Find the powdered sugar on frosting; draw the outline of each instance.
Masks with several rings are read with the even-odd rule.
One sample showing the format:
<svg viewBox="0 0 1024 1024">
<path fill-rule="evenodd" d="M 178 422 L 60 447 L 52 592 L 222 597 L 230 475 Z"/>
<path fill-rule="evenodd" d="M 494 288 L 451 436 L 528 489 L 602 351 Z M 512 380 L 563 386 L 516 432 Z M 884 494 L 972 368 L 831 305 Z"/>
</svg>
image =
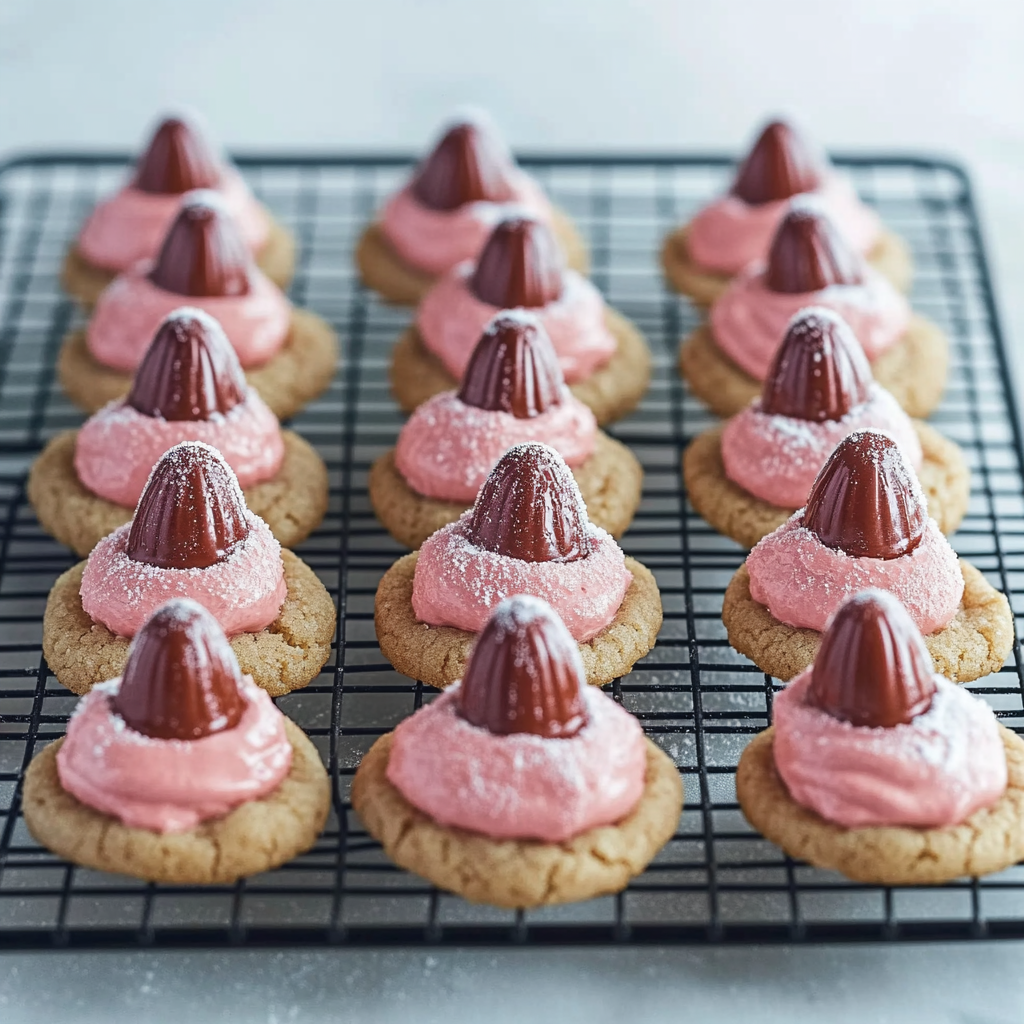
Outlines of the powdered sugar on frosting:
<svg viewBox="0 0 1024 1024">
<path fill-rule="evenodd" d="M 766 286 L 764 266 L 759 262 L 738 275 L 711 308 L 710 323 L 715 340 L 721 350 L 744 371 L 758 380 L 764 380 L 794 316 L 807 306 L 820 306 L 838 313 L 849 325 L 869 360 L 874 360 L 894 346 L 906 334 L 911 314 L 909 303 L 882 274 L 867 264 L 863 269 L 863 283 L 854 285 L 833 285 L 817 292 L 801 293 L 776 293 Z"/>
<path fill-rule="evenodd" d="M 527 562 L 475 546 L 468 537 L 471 510 L 454 523 L 440 529 L 423 543 L 415 570 L 412 604 L 417 619 L 433 626 L 447 625 L 478 633 L 483 628 L 493 608 L 503 599 L 520 593 L 542 598 L 560 615 L 573 638 L 582 643 L 590 639 L 612 622 L 633 579 L 624 562 L 624 554 L 612 538 L 602 529 L 588 523 L 591 550 L 585 557 L 569 562 Z"/>
<path fill-rule="evenodd" d="M 396 467 L 412 489 L 422 495 L 440 500 L 472 502 L 490 471 L 505 452 L 514 445 L 529 441 L 543 442 L 556 449 L 569 466 L 581 466 L 592 455 L 597 427 L 593 413 L 563 385 L 560 402 L 535 417 L 521 418 L 499 410 L 486 410 L 467 405 L 453 392 L 442 393 L 418 407 L 401 430 L 395 450 Z"/>
<path fill-rule="evenodd" d="M 91 264 L 115 272 L 126 270 L 138 261 L 155 257 L 161 246 L 167 231 L 180 209 L 181 196 L 176 194 L 159 194 L 145 192 L 129 184 L 112 196 L 98 204 L 84 224 L 77 242 L 78 249 Z M 216 190 L 236 222 L 245 242 L 253 252 L 259 252 L 268 241 L 270 225 L 266 212 L 254 197 L 239 173 L 231 166 L 223 168 L 220 184 Z"/>
<path fill-rule="evenodd" d="M 845 552 L 824 546 L 817 536 L 802 525 L 803 508 L 778 529 L 760 541 L 746 559 L 752 599 L 766 606 L 776 620 L 789 625 L 822 631 L 839 605 L 850 595 L 874 586 L 894 595 L 908 610 L 915 624 L 925 636 L 945 626 L 953 619 L 963 595 L 964 583 L 957 556 L 933 519 L 929 519 L 920 542 L 912 552 L 892 559 L 848 556 Z"/>
<path fill-rule="evenodd" d="M 204 568 L 188 569 L 164 568 L 131 559 L 125 552 L 131 523 L 118 528 L 95 546 L 86 563 L 81 586 L 82 605 L 88 615 L 117 635 L 131 637 L 160 605 L 174 598 L 192 598 L 211 612 L 229 636 L 244 632 L 258 632 L 276 620 L 287 593 L 279 544 L 262 519 L 247 509 L 248 534 L 224 560 Z"/>
<path fill-rule="evenodd" d="M 807 669 L 774 699 L 774 764 L 794 800 L 846 829 L 875 826 L 944 827 L 960 824 L 974 812 L 995 803 L 1007 788 L 1007 762 L 994 713 L 984 702 L 937 674 L 931 708 L 908 723 L 889 728 L 860 727 L 836 719 L 806 702 L 813 669 Z"/>
<path fill-rule="evenodd" d="M 738 273 L 754 260 L 764 260 L 767 256 L 775 230 L 790 208 L 790 199 L 752 205 L 730 193 L 720 197 L 699 211 L 689 223 L 687 242 L 688 255 L 698 266 L 709 271 L 732 275 Z M 848 179 L 834 171 L 828 171 L 820 189 L 813 193 L 851 245 L 860 253 L 868 253 L 876 243 L 881 232 L 881 223 L 876 213 L 860 201 Z"/>
<path fill-rule="evenodd" d="M 395 731 L 386 776 L 410 803 L 439 823 L 500 839 L 533 839 L 554 843 L 567 841 L 591 829 L 619 821 L 634 809 L 644 792 L 647 747 L 637 720 L 596 688 L 584 687 L 581 693 L 590 719 L 574 737 L 549 739 L 526 733 L 497 736 L 464 720 L 458 712 L 458 683 L 399 725 Z"/>
<path fill-rule="evenodd" d="M 90 353 L 100 364 L 124 372 L 132 372 L 137 368 L 162 321 L 171 313 L 186 305 L 200 309 L 215 318 L 224 330 L 244 368 L 263 365 L 282 348 L 288 337 L 291 324 L 291 304 L 283 292 L 256 267 L 251 267 L 249 293 L 238 296 L 182 296 L 158 287 L 146 277 L 153 266 L 151 261 L 142 261 L 115 279 L 101 294 L 87 329 L 86 341 Z"/>
<path fill-rule="evenodd" d="M 721 450 L 726 476 L 749 493 L 777 507 L 795 509 L 805 504 L 813 482 L 837 444 L 853 431 L 864 428 L 876 428 L 889 433 L 900 446 L 906 459 L 916 471 L 920 469 L 923 457 L 920 441 L 912 422 L 890 393 L 876 383 L 871 383 L 868 400 L 853 408 L 838 421 L 815 422 L 762 413 L 759 399 L 727 422 L 722 433 Z"/>
<path fill-rule="evenodd" d="M 111 708 L 111 698 L 120 687 L 120 678 L 95 686 L 79 703 L 69 723 L 66 738 L 56 757 L 61 786 L 87 806 L 117 819 L 128 826 L 166 834 L 189 831 L 204 821 L 220 817 L 242 804 L 265 796 L 278 787 L 290 770 L 293 752 L 284 730 L 284 717 L 266 694 L 246 675 L 241 686 L 247 706 L 237 726 L 194 740 L 150 738 L 130 728 Z"/>
<path fill-rule="evenodd" d="M 151 471 L 164 452 L 182 441 L 192 440 L 205 442 L 217 449 L 231 467 L 243 488 L 271 479 L 280 469 L 284 456 L 284 447 L 279 422 L 254 389 L 249 388 L 245 400 L 225 414 L 215 413 L 206 421 L 170 421 L 145 415 L 122 400 L 113 401 L 85 422 L 76 439 L 74 462 L 76 472 L 83 485 L 100 497 L 126 507 L 134 507 L 140 498 Z"/>
</svg>

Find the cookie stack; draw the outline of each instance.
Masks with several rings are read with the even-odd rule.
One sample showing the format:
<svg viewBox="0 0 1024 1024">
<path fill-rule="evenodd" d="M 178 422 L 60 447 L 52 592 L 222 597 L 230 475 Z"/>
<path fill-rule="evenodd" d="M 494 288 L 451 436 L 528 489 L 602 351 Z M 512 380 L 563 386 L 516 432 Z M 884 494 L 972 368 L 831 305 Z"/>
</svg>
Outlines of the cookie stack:
<svg viewBox="0 0 1024 1024">
<path fill-rule="evenodd" d="M 675 834 L 684 800 L 679 770 L 621 705 L 601 691 L 654 649 L 664 613 L 656 576 L 618 546 L 640 505 L 644 474 L 634 452 L 601 429 L 636 410 L 652 377 L 647 340 L 587 279 L 588 251 L 572 223 L 512 157 L 487 121 L 455 121 L 359 238 L 354 260 L 364 283 L 388 302 L 415 306 L 410 325 L 395 339 L 388 368 L 392 395 L 409 419 L 367 476 L 372 509 L 405 553 L 381 577 L 373 618 L 380 651 L 396 670 L 442 692 L 370 747 L 351 783 L 352 808 L 396 864 L 472 901 L 523 909 L 621 891 Z M 174 883 L 223 883 L 276 866 L 312 846 L 326 821 L 331 790 L 317 750 L 271 699 L 310 684 L 331 656 L 336 604 L 312 570 L 290 550 L 319 526 L 328 505 L 327 469 L 309 443 L 280 424 L 327 387 L 339 359 L 332 328 L 284 297 L 295 246 L 193 124 L 174 118 L 160 124 L 127 185 L 93 212 L 65 260 L 64 285 L 93 310 L 87 328 L 67 336 L 60 357 L 60 381 L 91 418 L 50 442 L 31 470 L 27 491 L 43 528 L 85 558 L 57 579 L 45 608 L 43 651 L 60 684 L 83 697 L 63 739 L 35 757 L 24 783 L 25 820 L 40 842 L 83 865 Z M 789 686 L 776 698 L 774 726 L 753 740 L 737 768 L 737 795 L 750 823 L 792 855 L 872 883 L 925 883 L 1001 869 L 1024 855 L 1024 744 L 959 685 L 1000 669 L 1015 639 L 1009 603 L 948 542 L 967 512 L 970 474 L 962 451 L 924 421 L 941 399 L 949 349 L 941 330 L 909 307 L 910 252 L 820 153 L 788 123 L 772 122 L 740 165 L 730 189 L 666 238 L 661 257 L 668 281 L 708 312 L 705 323 L 680 343 L 679 366 L 693 393 L 728 421 L 694 439 L 682 458 L 689 501 L 713 528 L 751 550 L 725 593 L 722 616 L 732 647 Z"/>
</svg>

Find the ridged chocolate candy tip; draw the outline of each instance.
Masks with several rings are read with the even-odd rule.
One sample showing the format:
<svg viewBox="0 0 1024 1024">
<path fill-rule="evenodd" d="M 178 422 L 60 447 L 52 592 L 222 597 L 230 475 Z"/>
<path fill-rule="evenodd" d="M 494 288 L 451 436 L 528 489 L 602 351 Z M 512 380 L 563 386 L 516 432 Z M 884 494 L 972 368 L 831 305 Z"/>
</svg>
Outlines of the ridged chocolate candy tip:
<svg viewBox="0 0 1024 1024">
<path fill-rule="evenodd" d="M 762 388 L 761 408 L 763 412 L 813 422 L 837 421 L 869 398 L 872 379 L 870 366 L 851 328 L 838 314 L 824 308 L 810 307 L 799 312 L 789 324 L 781 345 L 773 360 Z"/>
<path fill-rule="evenodd" d="M 476 642 L 459 691 L 459 706 L 462 716 L 472 724 L 498 735 L 527 733 L 548 738 L 571 738 L 585 726 L 589 718 L 582 692 L 585 682 L 578 647 L 559 617 L 544 600 L 520 594 L 502 601 L 495 609 Z"/>
<path fill-rule="evenodd" d="M 834 285 L 856 285 L 863 282 L 863 266 L 861 258 L 842 237 L 829 216 L 815 203 L 803 197 L 793 201 L 788 212 L 777 228 L 770 247 L 764 283 L 771 291 L 788 294 L 804 294 L 819 291 Z"/>
<path fill-rule="evenodd" d="M 156 129 L 145 150 L 137 162 L 133 183 L 137 189 L 154 194 L 181 194 L 194 189 L 215 187 L 220 183 L 221 171 L 217 156 L 199 129 L 182 118 L 172 117 L 164 120 Z"/>
<path fill-rule="evenodd" d="M 832 716 L 855 726 L 889 728 L 908 723 L 929 709 L 936 689 L 931 658 L 919 632 L 906 609 L 891 595 L 879 590 L 866 590 L 850 598 L 840 606 L 826 630 L 812 668 L 812 679 L 807 692 L 807 702 Z"/>
<path fill-rule="evenodd" d="M 561 403 L 564 391 L 564 378 L 548 334 L 538 318 L 524 311 L 516 310 L 499 313 L 491 320 L 477 344 L 469 361 L 458 395 L 465 404 L 486 410 L 506 412 L 520 419 L 532 418 Z"/>
<path fill-rule="evenodd" d="M 215 413 L 225 414 L 246 399 L 247 384 L 236 355 L 219 323 L 202 310 L 184 307 L 169 314 L 160 325 L 134 376 L 126 403 L 144 415 L 171 421 L 206 421 Z"/>
<path fill-rule="evenodd" d="M 191 741 L 237 726 L 245 710 L 245 700 L 240 689 L 242 678 L 237 659 L 220 625 L 207 610 L 193 600 L 177 599 L 164 604 L 153 613 L 133 639 L 117 693 L 111 699 L 112 709 L 135 731 L 152 738 Z"/>
<path fill-rule="evenodd" d="M 133 560 L 168 569 L 206 568 L 227 558 L 249 533 L 245 501 L 234 473 L 217 450 L 203 442 L 187 441 L 170 448 L 154 467 L 138 505 L 128 534 L 126 555 Z"/>
<path fill-rule="evenodd" d="M 188 297 L 235 297 L 249 294 L 252 258 L 233 219 L 216 193 L 206 190 L 191 192 L 183 199 L 180 210 L 167 232 L 156 260 L 148 276 L 151 283 L 166 291 Z"/>
<path fill-rule="evenodd" d="M 469 288 L 481 301 L 502 309 L 518 307 L 539 308 L 558 299 L 562 295 L 565 266 L 563 255 L 548 226 L 532 217 L 514 216 L 501 221 L 493 230 L 479 258 L 469 282 Z"/>
<path fill-rule="evenodd" d="M 893 559 L 912 552 L 922 540 L 928 520 L 925 501 L 916 477 L 894 439 L 879 430 L 858 430 L 847 436 L 837 447 L 816 478 L 803 513 L 803 525 L 817 536 L 825 546 L 840 550 L 851 556 Z"/>
<path fill-rule="evenodd" d="M 490 129 L 479 123 L 466 121 L 451 126 L 420 165 L 411 184 L 412 193 L 426 207 L 442 211 L 453 210 L 467 203 L 480 201 L 507 202 L 513 199 L 514 193 L 511 182 L 514 165 L 502 143 L 496 139 Z"/>
<path fill-rule="evenodd" d="M 480 490 L 469 520 L 468 538 L 479 547 L 529 562 L 573 561 L 590 554 L 589 523 L 585 506 L 572 473 L 560 455 L 547 445 L 530 442 L 514 446 L 499 460 Z"/>
<path fill-rule="evenodd" d="M 731 192 L 753 206 L 789 198 L 795 195 L 817 189 L 823 180 L 823 169 L 817 155 L 795 129 L 785 121 L 774 121 L 766 125 L 738 170 Z"/>
</svg>

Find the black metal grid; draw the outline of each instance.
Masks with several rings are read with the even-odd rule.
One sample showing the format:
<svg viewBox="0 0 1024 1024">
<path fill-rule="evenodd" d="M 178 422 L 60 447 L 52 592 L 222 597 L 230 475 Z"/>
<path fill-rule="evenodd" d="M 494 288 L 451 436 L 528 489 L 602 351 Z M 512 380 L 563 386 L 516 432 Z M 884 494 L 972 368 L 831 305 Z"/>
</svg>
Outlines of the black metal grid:
<svg viewBox="0 0 1024 1024">
<path fill-rule="evenodd" d="M 723 589 L 744 552 L 711 531 L 685 502 L 680 471 L 681 449 L 711 419 L 681 385 L 673 365 L 678 340 L 696 321 L 690 306 L 664 290 L 654 256 L 664 233 L 726 182 L 726 157 L 537 158 L 525 161 L 590 238 L 596 284 L 646 333 L 655 355 L 654 382 L 640 412 L 611 431 L 635 448 L 646 470 L 643 504 L 623 547 L 655 570 L 665 603 L 665 624 L 654 652 L 611 689 L 676 761 L 685 780 L 686 806 L 677 834 L 648 871 L 620 896 L 522 914 L 469 905 L 393 868 L 347 809 L 350 776 L 372 740 L 429 698 L 430 690 L 395 673 L 379 654 L 373 633 L 372 604 L 377 580 L 401 550 L 378 525 L 367 500 L 366 473 L 372 460 L 393 443 L 400 421 L 385 384 L 388 349 L 409 315 L 381 305 L 354 280 L 350 254 L 362 225 L 409 168 L 405 158 L 250 158 L 239 161 L 260 194 L 299 237 L 302 256 L 292 296 L 333 321 L 343 339 L 344 363 L 329 391 L 293 424 L 323 452 L 331 473 L 331 505 L 325 524 L 300 550 L 337 599 L 340 612 L 334 655 L 313 685 L 278 702 L 319 745 L 334 782 L 334 814 L 314 850 L 277 871 L 232 886 L 204 889 L 147 884 L 72 867 L 37 848 L 19 813 L 21 773 L 35 752 L 62 732 L 75 700 L 52 678 L 40 654 L 41 616 L 50 584 L 74 559 L 40 530 L 24 496 L 25 468 L 50 435 L 81 420 L 54 383 L 53 363 L 63 334 L 80 316 L 60 291 L 56 277 L 65 245 L 94 201 L 123 174 L 124 157 L 75 154 L 18 159 L 0 170 L 0 949 L 159 946 L 745 942 L 1024 937 L 1024 870 L 1016 868 L 990 878 L 926 890 L 872 888 L 793 862 L 748 829 L 735 803 L 733 768 L 748 737 L 766 726 L 776 685 L 728 647 L 719 615 Z M 1024 602 L 1024 475 L 1019 434 L 968 180 L 957 166 L 917 158 L 842 159 L 862 192 L 913 245 L 917 270 L 914 304 L 950 332 L 953 353 L 949 393 L 934 422 L 963 447 L 974 472 L 970 511 L 954 544 L 1009 595 L 1016 615 Z M 974 685 L 1011 728 L 1024 726 L 1020 651 L 1000 673 Z"/>
</svg>

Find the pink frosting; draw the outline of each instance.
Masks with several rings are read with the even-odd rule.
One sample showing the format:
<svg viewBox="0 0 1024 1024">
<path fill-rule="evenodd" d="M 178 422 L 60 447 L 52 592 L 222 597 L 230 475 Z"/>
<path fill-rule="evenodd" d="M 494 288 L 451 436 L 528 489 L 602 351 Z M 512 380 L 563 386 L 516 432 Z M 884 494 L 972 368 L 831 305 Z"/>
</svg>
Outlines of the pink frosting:
<svg viewBox="0 0 1024 1024">
<path fill-rule="evenodd" d="M 180 209 L 182 195 L 176 194 L 155 194 L 142 191 L 129 184 L 112 196 L 98 204 L 84 224 L 77 242 L 80 252 L 93 265 L 115 271 L 123 271 L 141 259 L 152 258 L 158 253 L 168 229 Z M 245 242 L 256 253 L 266 244 L 270 227 L 267 213 L 254 197 L 239 173 L 234 168 L 225 168 L 217 191 L 235 220 Z"/>
<path fill-rule="evenodd" d="M 808 306 L 821 306 L 838 313 L 850 326 L 869 360 L 874 360 L 898 342 L 908 328 L 911 312 L 907 301 L 884 276 L 869 266 L 864 268 L 864 282 L 859 285 L 834 285 L 814 293 L 781 293 L 772 291 L 765 286 L 763 264 L 755 264 L 733 280 L 727 290 L 711 307 L 710 324 L 716 342 L 721 350 L 746 372 L 758 380 L 764 380 L 789 324 L 796 313 Z"/>
<path fill-rule="evenodd" d="M 87 346 L 93 357 L 104 366 L 130 373 L 138 367 L 160 324 L 168 314 L 183 306 L 196 307 L 210 314 L 221 324 L 243 367 L 248 368 L 264 364 L 282 348 L 290 331 L 291 305 L 281 290 L 255 266 L 250 272 L 250 291 L 247 295 L 222 297 L 183 296 L 157 287 L 146 277 L 153 264 L 143 261 L 119 276 L 101 293 L 87 328 Z"/>
<path fill-rule="evenodd" d="M 520 419 L 506 412 L 481 409 L 464 404 L 453 391 L 439 394 L 417 408 L 400 432 L 395 451 L 396 467 L 411 488 L 421 495 L 442 500 L 472 502 L 490 471 L 507 450 L 517 444 L 532 441 L 543 442 L 555 448 L 571 468 L 582 465 L 593 451 L 597 427 L 594 414 L 563 386 L 561 402 L 535 417 Z"/>
<path fill-rule="evenodd" d="M 588 830 L 620 821 L 634 809 L 643 794 L 646 772 L 646 746 L 642 730 L 635 718 L 596 688 L 585 687 L 582 693 L 590 720 L 574 737 L 551 739 L 529 734 L 494 735 L 460 717 L 457 683 L 396 727 L 386 776 L 409 802 L 443 826 L 460 828 L 499 839 L 533 839 L 554 843 L 567 841 Z"/>
<path fill-rule="evenodd" d="M 183 441 L 194 440 L 206 442 L 219 450 L 245 488 L 272 478 L 279 470 L 284 457 L 284 446 L 279 422 L 253 388 L 249 388 L 246 399 L 224 415 L 217 413 L 209 420 L 191 421 L 171 421 L 145 415 L 127 404 L 123 399 L 113 401 L 87 420 L 77 435 L 74 462 L 79 480 L 93 493 L 122 506 L 134 508 L 140 498 L 152 468 L 168 449 Z"/>
<path fill-rule="evenodd" d="M 263 797 L 277 788 L 290 770 L 293 752 L 284 730 L 284 718 L 267 695 L 245 675 L 242 688 L 247 705 L 237 726 L 191 741 L 147 737 L 131 728 L 111 709 L 110 698 L 120 688 L 120 678 L 95 686 L 79 703 L 69 723 L 66 739 L 56 757 L 61 786 L 87 806 L 120 820 L 125 825 L 161 833 L 185 832 L 210 819 L 221 817 L 240 804 Z"/>
<path fill-rule="evenodd" d="M 920 441 L 912 422 L 890 393 L 873 382 L 868 400 L 853 408 L 840 420 L 817 423 L 780 415 L 767 415 L 761 411 L 759 399 L 727 422 L 722 434 L 721 449 L 726 476 L 749 493 L 777 507 L 795 509 L 805 504 L 814 480 L 834 449 L 849 433 L 861 428 L 874 428 L 886 431 L 898 442 L 908 462 L 919 471 L 923 458 Z"/>
<path fill-rule="evenodd" d="M 563 279 L 563 293 L 559 299 L 531 312 L 538 316 L 548 333 L 567 382 L 574 383 L 585 379 L 611 358 L 617 347 L 616 340 L 606 326 L 604 301 L 594 284 L 575 271 L 566 270 Z M 471 356 L 486 326 L 498 311 L 498 307 L 480 301 L 469 288 L 468 281 L 474 266 L 468 263 L 459 266 L 439 280 L 424 297 L 417 311 L 416 324 L 427 349 L 440 359 L 452 376 L 461 380 Z"/>
<path fill-rule="evenodd" d="M 1005 753 L 994 714 L 985 703 L 943 677 L 935 676 L 937 689 L 929 709 L 908 723 L 885 729 L 858 726 L 836 719 L 806 702 L 813 669 L 808 669 L 797 677 L 775 698 L 773 716 L 775 728 L 773 748 L 776 767 L 794 800 L 832 822 L 850 829 L 876 826 L 947 827 L 963 823 L 973 812 L 996 803 L 1006 790 L 1008 777 Z"/>
<path fill-rule="evenodd" d="M 746 558 L 752 599 L 767 606 L 774 618 L 788 625 L 822 631 L 839 605 L 850 595 L 875 586 L 894 595 L 906 607 L 919 630 L 927 635 L 947 625 L 953 619 L 963 595 L 964 583 L 957 556 L 933 519 L 928 520 L 921 543 L 910 553 L 893 559 L 851 556 L 822 544 L 818 537 L 802 525 L 802 508 L 780 527 L 759 542 Z"/>
<path fill-rule="evenodd" d="M 279 544 L 261 518 L 247 510 L 250 533 L 225 560 L 207 568 L 193 569 L 162 568 L 128 558 L 126 547 L 131 524 L 125 524 L 99 542 L 89 556 L 81 584 L 81 601 L 86 614 L 119 636 L 132 637 L 159 606 L 174 598 L 192 598 L 212 613 L 229 636 L 262 630 L 277 618 L 287 593 Z"/>
<path fill-rule="evenodd" d="M 381 211 L 380 224 L 391 245 L 407 264 L 434 275 L 445 273 L 459 262 L 477 257 L 495 225 L 504 218 L 515 213 L 530 214 L 550 224 L 552 217 L 551 205 L 540 185 L 526 173 L 516 169 L 509 178 L 514 197 L 506 204 L 483 201 L 468 203 L 449 211 L 431 209 L 421 204 L 408 185 L 393 195 Z"/>
<path fill-rule="evenodd" d="M 569 562 L 528 562 L 477 547 L 467 538 L 471 510 L 454 523 L 440 529 L 423 543 L 415 570 L 412 604 L 417 619 L 433 626 L 447 625 L 479 633 L 497 604 L 508 597 L 523 593 L 544 599 L 560 615 L 573 638 L 582 643 L 592 638 L 612 621 L 634 577 L 625 567 L 623 551 L 603 529 L 590 524 L 591 552 L 583 558 Z"/>
<path fill-rule="evenodd" d="M 791 198 L 752 206 L 734 195 L 725 194 L 699 211 L 690 222 L 687 240 L 688 254 L 697 265 L 710 271 L 732 275 L 738 273 L 752 261 L 766 259 L 776 228 L 788 210 Z M 848 178 L 831 171 L 815 195 L 850 244 L 859 252 L 867 254 L 876 243 L 881 231 L 881 223 L 876 213 L 860 201 Z"/>
</svg>

